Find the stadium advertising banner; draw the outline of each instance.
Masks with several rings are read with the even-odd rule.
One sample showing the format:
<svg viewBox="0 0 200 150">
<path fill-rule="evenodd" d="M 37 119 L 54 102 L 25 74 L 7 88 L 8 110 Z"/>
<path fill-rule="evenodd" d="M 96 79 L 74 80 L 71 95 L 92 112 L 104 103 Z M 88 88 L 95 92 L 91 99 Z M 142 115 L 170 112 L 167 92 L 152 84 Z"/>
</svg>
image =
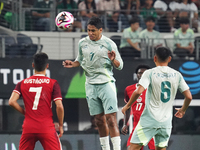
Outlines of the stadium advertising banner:
<svg viewBox="0 0 200 150">
<path fill-rule="evenodd" d="M 63 150 L 100 150 L 99 136 L 96 134 L 69 134 L 65 133 L 60 139 L 62 144 Z M 199 149 L 200 145 L 200 136 L 198 135 L 172 135 L 169 141 L 167 150 L 195 150 Z M 0 149 L 3 150 L 18 150 L 19 145 L 19 141 L 21 136 L 20 134 L 0 134 Z M 128 139 L 128 135 L 124 136 L 125 135 L 121 135 L 121 140 L 122 150 L 127 150 L 126 143 Z M 38 142 L 37 141 L 35 148 L 35 150 L 41 150 L 43 149 L 40 143 Z M 148 150 L 148 149 L 147 145 L 146 147 L 145 145 L 144 150 Z M 111 147 L 112 149 L 112 145 L 111 143 Z"/>
<path fill-rule="evenodd" d="M 63 98 L 85 98 L 85 77 L 84 72 L 81 67 L 75 68 L 63 68 L 62 64 L 62 60 L 50 60 L 50 65 L 46 75 L 52 78 L 58 80 L 61 87 Z M 23 79 L 33 75 L 32 63 L 32 59 L 20 59 L 16 58 L 10 59 L 6 58 L 2 58 L 0 61 L 0 97 L 5 99 L 9 98 L 12 91 L 17 83 Z M 177 60 L 173 60 L 169 64 L 169 66 L 181 72 L 184 78 L 188 84 L 191 90 L 194 99 L 200 99 L 200 63 L 197 61 Z M 116 82 L 118 97 L 123 97 L 125 87 L 132 84 L 137 83 L 136 78 L 134 74 L 136 67 L 140 64 L 147 64 L 151 67 L 155 67 L 153 60 L 141 59 L 135 59 L 137 60 L 129 59 L 124 59 L 124 68 L 120 71 L 114 68 L 114 77 L 116 78 Z M 184 97 L 178 91 L 176 99 L 181 99 Z"/>
</svg>

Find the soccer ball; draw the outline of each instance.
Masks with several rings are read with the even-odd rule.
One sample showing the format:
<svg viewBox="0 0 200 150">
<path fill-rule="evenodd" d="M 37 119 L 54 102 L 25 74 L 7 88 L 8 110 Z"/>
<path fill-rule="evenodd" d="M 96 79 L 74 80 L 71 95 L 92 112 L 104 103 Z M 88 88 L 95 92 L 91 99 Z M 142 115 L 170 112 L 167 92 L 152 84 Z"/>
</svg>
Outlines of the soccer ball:
<svg viewBox="0 0 200 150">
<path fill-rule="evenodd" d="M 74 16 L 69 12 L 64 11 L 62 12 L 61 12 L 56 16 L 55 21 L 56 26 L 61 29 L 66 29 L 70 27 L 74 22 Z"/>
</svg>

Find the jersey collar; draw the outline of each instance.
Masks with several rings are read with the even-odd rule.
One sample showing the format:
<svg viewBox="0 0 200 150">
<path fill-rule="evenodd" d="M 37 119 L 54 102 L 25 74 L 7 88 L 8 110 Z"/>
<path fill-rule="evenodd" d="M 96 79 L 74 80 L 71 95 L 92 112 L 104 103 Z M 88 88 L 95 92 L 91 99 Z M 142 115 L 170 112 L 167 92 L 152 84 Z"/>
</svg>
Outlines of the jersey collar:
<svg viewBox="0 0 200 150">
<path fill-rule="evenodd" d="M 43 74 L 34 74 L 34 76 L 46 76 Z"/>
</svg>

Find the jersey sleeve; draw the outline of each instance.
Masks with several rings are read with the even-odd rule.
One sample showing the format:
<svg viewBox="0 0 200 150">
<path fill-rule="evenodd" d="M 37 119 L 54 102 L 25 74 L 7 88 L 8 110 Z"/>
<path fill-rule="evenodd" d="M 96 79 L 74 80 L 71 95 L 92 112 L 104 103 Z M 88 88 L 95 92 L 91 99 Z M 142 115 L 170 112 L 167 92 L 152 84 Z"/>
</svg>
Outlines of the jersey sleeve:
<svg viewBox="0 0 200 150">
<path fill-rule="evenodd" d="M 183 77 L 179 72 L 180 77 L 179 78 L 179 84 L 178 88 L 181 93 L 189 89 L 189 87 L 183 78 Z"/>
<path fill-rule="evenodd" d="M 20 89 L 21 85 L 21 82 L 20 82 L 14 87 L 16 88 L 12 91 L 18 93 L 20 96 L 21 94 L 21 87 Z"/>
<path fill-rule="evenodd" d="M 120 10 L 120 7 L 119 2 L 120 1 L 116 0 L 114 2 L 115 10 L 114 8 L 115 11 Z"/>
<path fill-rule="evenodd" d="M 80 11 L 85 11 L 86 10 L 86 6 L 84 2 L 80 2 L 78 6 L 78 9 L 82 10 Z"/>
<path fill-rule="evenodd" d="M 78 54 L 75 60 L 76 61 L 78 61 L 81 65 L 81 63 L 83 59 L 82 54 L 81 45 L 82 41 L 79 41 L 78 48 L 79 46 Z"/>
<path fill-rule="evenodd" d="M 98 1 L 97 6 L 97 10 L 101 11 L 105 10 L 104 9 L 103 5 L 104 7 L 103 2 L 104 1 Z"/>
<path fill-rule="evenodd" d="M 122 70 L 123 66 L 123 61 L 120 55 L 116 44 L 112 41 L 112 42 L 111 46 L 113 51 L 115 51 L 116 55 L 115 59 L 118 61 L 119 61 L 120 64 L 118 68 L 115 69 Z"/>
<path fill-rule="evenodd" d="M 118 61 L 119 61 L 120 64 L 118 68 L 115 69 L 122 70 L 123 66 L 123 61 L 119 53 L 117 46 L 114 41 L 113 41 L 110 39 L 106 38 L 105 43 L 106 43 L 105 46 L 110 52 L 113 51 L 115 51 L 116 57 L 114 58 Z"/>
<path fill-rule="evenodd" d="M 57 81 L 56 81 L 53 86 L 53 90 L 52 97 L 54 101 L 58 100 L 62 100 L 61 90 L 59 85 Z"/>
<path fill-rule="evenodd" d="M 115 59 L 119 61 L 120 64 L 118 68 L 115 69 L 122 70 L 123 66 L 123 61 L 120 55 L 118 50 L 114 51 L 116 52 L 116 58 Z"/>
<path fill-rule="evenodd" d="M 126 30 L 128 29 L 124 30 L 123 34 L 124 38 L 131 38 L 128 30 Z"/>
<path fill-rule="evenodd" d="M 193 3 L 191 3 L 191 7 L 194 12 L 197 13 L 198 13 L 198 9 L 196 5 Z"/>
<path fill-rule="evenodd" d="M 174 37 L 174 44 L 181 44 L 180 43 L 180 41 L 178 36 L 180 32 L 176 31 L 175 30 Z M 176 46 L 177 45 L 175 45 L 175 46 Z"/>
<path fill-rule="evenodd" d="M 141 79 L 139 81 L 139 85 L 143 86 L 146 90 L 148 86 L 149 86 L 150 82 L 150 70 L 146 70 L 142 75 Z"/>
<path fill-rule="evenodd" d="M 193 44 L 194 46 L 194 31 L 191 29 L 189 29 L 190 35 L 189 42 Z"/>
</svg>

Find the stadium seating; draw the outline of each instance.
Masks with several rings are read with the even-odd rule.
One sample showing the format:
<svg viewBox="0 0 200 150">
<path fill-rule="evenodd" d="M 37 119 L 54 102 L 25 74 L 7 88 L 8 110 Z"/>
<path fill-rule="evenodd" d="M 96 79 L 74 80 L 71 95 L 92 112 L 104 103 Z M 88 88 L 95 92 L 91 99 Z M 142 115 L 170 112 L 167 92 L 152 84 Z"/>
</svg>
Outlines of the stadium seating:
<svg viewBox="0 0 200 150">
<path fill-rule="evenodd" d="M 19 46 L 16 41 L 14 37 L 10 36 L 9 35 L 4 33 L 0 33 L 0 40 L 2 44 L 2 40 L 5 39 L 5 54 L 1 54 L 3 55 L 1 56 L 5 55 L 5 57 L 7 57 L 11 58 L 20 56 L 20 50 Z"/>
<path fill-rule="evenodd" d="M 21 52 L 21 56 L 24 57 L 31 57 L 37 52 L 38 52 L 42 51 L 43 46 L 41 44 L 39 48 L 37 44 L 33 44 L 32 39 L 29 37 L 23 34 L 17 34 L 17 42 L 19 45 Z"/>
</svg>

